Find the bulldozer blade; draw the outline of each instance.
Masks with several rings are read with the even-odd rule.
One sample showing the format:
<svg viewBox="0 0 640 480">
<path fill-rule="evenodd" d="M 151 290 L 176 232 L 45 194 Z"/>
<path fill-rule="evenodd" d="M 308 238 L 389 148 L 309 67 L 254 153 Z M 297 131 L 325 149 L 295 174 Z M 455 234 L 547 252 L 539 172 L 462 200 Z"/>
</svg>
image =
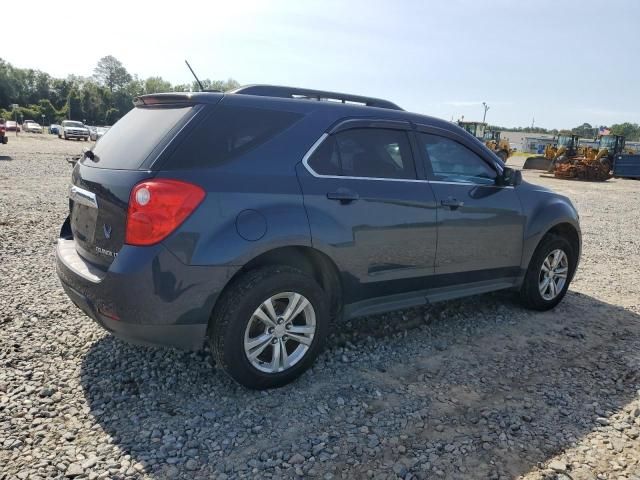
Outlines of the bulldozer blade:
<svg viewBox="0 0 640 480">
<path fill-rule="evenodd" d="M 543 156 L 535 156 L 533 157 L 529 157 L 524 161 L 523 169 L 532 169 L 543 170 L 547 171 L 551 164 L 551 160 L 550 160 Z"/>
</svg>

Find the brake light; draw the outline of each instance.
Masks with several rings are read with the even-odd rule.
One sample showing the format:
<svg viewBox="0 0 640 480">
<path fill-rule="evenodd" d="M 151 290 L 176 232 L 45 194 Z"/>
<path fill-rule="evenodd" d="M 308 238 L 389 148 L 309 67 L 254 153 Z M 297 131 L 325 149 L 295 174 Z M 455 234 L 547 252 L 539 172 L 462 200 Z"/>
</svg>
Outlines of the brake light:
<svg viewBox="0 0 640 480">
<path fill-rule="evenodd" d="M 125 243 L 139 246 L 150 245 L 160 242 L 175 230 L 197 207 L 205 197 L 205 191 L 199 186 L 182 181 L 165 179 L 143 181 L 132 188 L 129 201 L 125 239 Z"/>
</svg>

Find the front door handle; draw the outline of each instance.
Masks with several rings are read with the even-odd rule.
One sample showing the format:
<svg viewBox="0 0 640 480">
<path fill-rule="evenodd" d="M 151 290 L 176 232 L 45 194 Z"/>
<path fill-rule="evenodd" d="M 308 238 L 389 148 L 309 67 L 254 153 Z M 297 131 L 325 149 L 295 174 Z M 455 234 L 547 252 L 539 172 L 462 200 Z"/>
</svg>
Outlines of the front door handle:
<svg viewBox="0 0 640 480">
<path fill-rule="evenodd" d="M 347 189 L 341 188 L 335 191 L 327 193 L 327 198 L 333 200 L 339 201 L 344 204 L 349 203 L 355 201 L 359 199 L 359 195 L 357 193 Z"/>
<path fill-rule="evenodd" d="M 446 200 L 442 200 L 441 203 L 442 206 L 448 207 L 453 210 L 464 206 L 464 202 L 456 199 L 452 197 L 448 197 Z"/>
</svg>

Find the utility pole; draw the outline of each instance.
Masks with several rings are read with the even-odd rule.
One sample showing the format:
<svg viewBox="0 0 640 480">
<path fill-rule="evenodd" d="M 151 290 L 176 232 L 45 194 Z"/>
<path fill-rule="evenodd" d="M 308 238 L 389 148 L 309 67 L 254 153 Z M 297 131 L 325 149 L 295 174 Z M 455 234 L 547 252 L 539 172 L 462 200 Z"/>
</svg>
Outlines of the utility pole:
<svg viewBox="0 0 640 480">
<path fill-rule="evenodd" d="M 531 129 L 533 130 L 534 128 L 535 120 L 535 116 L 532 117 Z"/>
<path fill-rule="evenodd" d="M 484 106 L 483 123 L 485 123 L 487 111 L 490 109 L 489 105 L 486 104 L 486 102 L 482 102 L 483 108 Z"/>
</svg>

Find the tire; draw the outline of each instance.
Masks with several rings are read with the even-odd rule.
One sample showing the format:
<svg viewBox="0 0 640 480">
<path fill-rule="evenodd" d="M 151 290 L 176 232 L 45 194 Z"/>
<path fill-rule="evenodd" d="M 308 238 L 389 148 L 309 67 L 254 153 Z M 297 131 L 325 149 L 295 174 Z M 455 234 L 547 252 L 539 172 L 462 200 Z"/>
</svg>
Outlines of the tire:
<svg viewBox="0 0 640 480">
<path fill-rule="evenodd" d="M 310 367 L 323 348 L 329 328 L 329 312 L 327 296 L 324 291 L 313 279 L 296 269 L 285 266 L 268 266 L 251 271 L 245 274 L 232 284 L 222 295 L 213 313 L 208 338 L 215 361 L 232 379 L 249 388 L 259 390 L 284 386 L 294 380 Z M 286 331 L 281 330 L 288 324 L 280 325 L 279 331 L 269 332 L 266 327 L 254 314 L 269 299 L 286 294 L 283 292 L 292 292 L 308 300 L 311 310 L 305 309 L 291 321 L 305 321 L 309 318 L 315 318 L 315 330 L 309 344 L 304 352 L 305 345 L 289 338 Z M 273 336 L 283 339 L 283 348 L 292 350 L 286 356 L 295 364 L 281 371 L 269 372 L 260 369 L 271 369 L 273 364 L 269 364 L 266 360 L 281 359 L 285 357 L 281 353 L 275 354 L 275 346 L 256 347 L 254 351 L 261 350 L 259 357 L 266 359 L 263 364 L 260 358 L 250 361 L 246 352 L 247 336 L 254 339 L 271 334 L 271 340 L 261 343 L 261 346 L 274 341 Z M 284 300 L 276 299 L 274 305 L 278 322 L 282 323 L 283 312 L 278 310 L 289 305 L 290 301 L 285 305 Z M 254 327 L 259 328 L 255 335 L 249 334 Z M 293 327 L 304 328 L 310 326 L 294 324 Z"/>
<path fill-rule="evenodd" d="M 553 308 L 562 300 L 566 293 L 574 274 L 577 263 L 577 259 L 576 254 L 568 241 L 563 237 L 553 234 L 547 234 L 542 240 L 536 249 L 531 259 L 522 285 L 520 291 L 520 297 L 522 302 L 525 307 L 535 310 L 544 311 Z M 546 298 L 540 290 L 541 283 L 544 279 L 544 273 L 542 269 L 543 264 L 550 254 L 556 251 L 561 251 L 565 253 L 567 259 L 566 272 L 566 277 L 563 285 L 558 290 L 553 298 Z"/>
<path fill-rule="evenodd" d="M 58 138 L 61 139 L 62 139 L 62 138 L 61 134 L 58 134 Z"/>
<path fill-rule="evenodd" d="M 507 162 L 508 156 L 508 152 L 505 151 L 505 150 L 501 150 L 497 152 L 497 156 L 505 163 Z"/>
</svg>

